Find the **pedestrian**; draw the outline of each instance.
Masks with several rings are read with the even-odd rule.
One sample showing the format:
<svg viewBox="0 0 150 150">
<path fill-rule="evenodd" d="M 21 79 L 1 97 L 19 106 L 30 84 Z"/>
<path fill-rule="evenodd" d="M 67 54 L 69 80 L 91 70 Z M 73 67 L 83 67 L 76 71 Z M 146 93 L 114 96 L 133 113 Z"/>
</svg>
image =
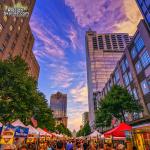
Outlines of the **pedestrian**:
<svg viewBox="0 0 150 150">
<path fill-rule="evenodd" d="M 86 139 L 83 144 L 83 150 L 88 150 L 89 146 L 89 144 L 87 140 L 88 139 Z"/>
<path fill-rule="evenodd" d="M 73 150 L 73 145 L 71 141 L 69 141 L 66 146 L 66 150 Z"/>
<path fill-rule="evenodd" d="M 65 150 L 64 146 L 62 141 L 58 141 L 56 145 L 57 145 L 57 146 L 56 150 Z"/>
</svg>

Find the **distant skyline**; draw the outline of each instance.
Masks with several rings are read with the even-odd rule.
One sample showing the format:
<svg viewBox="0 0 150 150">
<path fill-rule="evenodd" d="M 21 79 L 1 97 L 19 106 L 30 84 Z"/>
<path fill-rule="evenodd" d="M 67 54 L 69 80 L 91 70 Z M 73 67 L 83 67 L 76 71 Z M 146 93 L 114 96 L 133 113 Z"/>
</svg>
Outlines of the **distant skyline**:
<svg viewBox="0 0 150 150">
<path fill-rule="evenodd" d="M 85 47 L 85 32 L 90 26 L 94 30 L 100 33 L 125 32 L 132 34 L 135 32 L 138 23 L 141 17 L 141 15 L 134 0 L 118 0 L 117 3 L 113 0 L 93 0 L 92 2 L 89 0 L 46 0 L 42 1 L 40 0 L 36 0 L 36 2 L 30 23 L 35 39 L 35 44 L 33 50 L 40 65 L 39 90 L 45 94 L 48 101 L 49 102 L 51 94 L 55 93 L 58 91 L 68 94 L 68 128 L 78 130 L 82 122 L 82 113 L 88 110 L 87 87 Z"/>
</svg>

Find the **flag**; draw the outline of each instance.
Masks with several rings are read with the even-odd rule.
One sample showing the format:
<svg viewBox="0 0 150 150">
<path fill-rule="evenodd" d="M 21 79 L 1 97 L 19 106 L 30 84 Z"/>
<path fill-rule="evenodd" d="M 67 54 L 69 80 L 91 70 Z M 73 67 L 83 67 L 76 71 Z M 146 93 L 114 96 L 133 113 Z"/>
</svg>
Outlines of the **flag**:
<svg viewBox="0 0 150 150">
<path fill-rule="evenodd" d="M 38 122 L 37 121 L 34 117 L 34 115 L 31 119 L 31 121 L 34 127 L 37 127 L 38 126 Z"/>
</svg>

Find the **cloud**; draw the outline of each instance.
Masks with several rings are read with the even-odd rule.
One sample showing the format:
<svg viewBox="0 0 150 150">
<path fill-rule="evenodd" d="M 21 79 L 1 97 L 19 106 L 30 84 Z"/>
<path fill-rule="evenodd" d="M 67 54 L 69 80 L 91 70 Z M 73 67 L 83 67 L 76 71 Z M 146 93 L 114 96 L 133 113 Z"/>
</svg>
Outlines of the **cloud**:
<svg viewBox="0 0 150 150">
<path fill-rule="evenodd" d="M 81 27 L 91 27 L 97 31 L 102 32 L 127 32 L 131 34 L 133 34 L 135 31 L 137 23 L 138 25 L 139 20 L 141 17 L 141 15 L 138 9 L 134 0 L 117 0 L 117 3 L 116 0 L 92 0 L 92 3 L 91 0 L 65 0 L 66 5 L 68 5 L 72 10 L 78 22 Z"/>
<path fill-rule="evenodd" d="M 39 20 L 33 19 L 30 23 L 32 30 L 35 36 L 35 41 L 34 52 L 37 57 L 54 57 L 61 58 L 61 59 L 65 57 L 65 55 L 64 48 L 67 47 L 68 43 L 60 38 L 60 37 L 56 35 L 51 32 L 50 31 L 46 26 L 41 25 L 38 21 Z"/>
<path fill-rule="evenodd" d="M 75 88 L 74 88 L 70 90 L 70 95 L 72 95 L 73 100 L 76 102 L 83 104 L 87 104 L 88 100 L 87 95 L 87 84 L 86 86 L 84 82 L 79 83 Z"/>
<path fill-rule="evenodd" d="M 49 79 L 53 84 L 52 85 L 53 87 L 62 88 L 68 88 L 72 83 L 74 79 L 73 73 L 71 72 L 69 68 L 62 63 L 63 64 L 49 64 L 49 67 L 51 71 Z"/>
</svg>

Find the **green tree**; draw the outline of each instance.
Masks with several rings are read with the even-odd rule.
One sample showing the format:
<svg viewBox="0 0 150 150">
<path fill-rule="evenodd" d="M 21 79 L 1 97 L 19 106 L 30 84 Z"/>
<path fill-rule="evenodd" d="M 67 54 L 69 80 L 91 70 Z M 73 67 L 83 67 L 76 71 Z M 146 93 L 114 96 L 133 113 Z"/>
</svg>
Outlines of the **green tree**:
<svg viewBox="0 0 150 150">
<path fill-rule="evenodd" d="M 142 107 L 138 102 L 138 101 L 134 99 L 134 97 L 130 94 L 126 88 L 116 85 L 114 85 L 105 97 L 99 104 L 99 107 L 97 112 L 96 113 L 96 123 L 97 127 L 100 127 L 101 122 L 105 122 L 104 121 L 108 124 L 107 125 L 111 124 L 111 121 L 112 117 L 115 117 L 120 120 L 125 122 L 125 113 L 134 113 L 134 112 L 138 113 L 142 111 Z"/>
<path fill-rule="evenodd" d="M 45 128 L 49 129 L 54 130 L 55 123 L 53 118 L 52 113 L 48 105 L 44 95 L 37 89 L 37 83 L 32 77 L 28 75 L 28 67 L 26 63 L 19 57 L 17 57 L 13 59 L 11 58 L 5 61 L 4 62 L 0 61 L 0 122 L 4 122 L 13 121 L 17 119 L 21 119 L 20 120 L 27 125 L 27 124 L 31 123 L 30 120 L 32 116 L 36 116 L 36 118 L 38 121 L 39 127 Z"/>
<path fill-rule="evenodd" d="M 58 131 L 60 133 L 68 136 L 71 137 L 72 135 L 71 131 L 62 124 L 60 124 L 56 127 L 56 131 Z"/>
<path fill-rule="evenodd" d="M 83 128 L 78 131 L 76 135 L 78 136 L 76 137 L 85 136 L 86 136 L 90 134 L 91 133 L 91 129 L 88 121 L 83 127 Z"/>
</svg>

